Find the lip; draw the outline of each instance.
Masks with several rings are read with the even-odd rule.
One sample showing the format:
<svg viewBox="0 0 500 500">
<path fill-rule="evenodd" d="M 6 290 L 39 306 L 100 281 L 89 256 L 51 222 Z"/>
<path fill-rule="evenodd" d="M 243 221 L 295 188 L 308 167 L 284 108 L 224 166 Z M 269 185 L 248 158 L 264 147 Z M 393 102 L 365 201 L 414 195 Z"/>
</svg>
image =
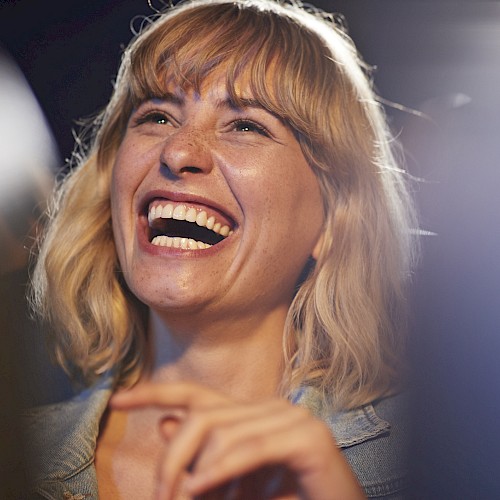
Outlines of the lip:
<svg viewBox="0 0 500 500">
<path fill-rule="evenodd" d="M 195 257 L 210 256 L 224 249 L 232 238 L 232 235 L 225 238 L 223 240 L 209 248 L 190 250 L 154 245 L 149 241 L 149 234 L 148 211 L 150 204 L 156 201 L 165 202 L 183 203 L 190 206 L 207 211 L 207 214 L 216 215 L 218 220 L 228 225 L 233 231 L 237 229 L 238 225 L 233 214 L 230 213 L 218 203 L 205 197 L 191 193 L 186 193 L 172 192 L 161 190 L 153 190 L 145 194 L 140 201 L 138 214 L 139 222 L 137 227 L 139 247 L 144 251 L 154 256 Z"/>
<path fill-rule="evenodd" d="M 141 250 L 153 256 L 164 256 L 188 258 L 199 257 L 208 257 L 218 253 L 230 244 L 232 239 L 233 235 L 227 237 L 215 245 L 205 249 L 199 249 L 193 250 L 162 246 L 153 245 L 149 240 L 148 235 L 147 220 L 145 224 L 141 223 L 138 227 L 138 242 Z"/>
<path fill-rule="evenodd" d="M 187 206 L 192 206 L 207 211 L 207 214 L 214 214 L 218 220 L 225 223 L 233 230 L 238 226 L 235 215 L 231 213 L 224 207 L 215 201 L 199 195 L 188 193 L 171 192 L 160 190 L 154 190 L 148 192 L 141 200 L 139 206 L 139 215 L 147 215 L 150 204 L 155 201 L 168 201 L 176 203 L 183 203 Z"/>
</svg>

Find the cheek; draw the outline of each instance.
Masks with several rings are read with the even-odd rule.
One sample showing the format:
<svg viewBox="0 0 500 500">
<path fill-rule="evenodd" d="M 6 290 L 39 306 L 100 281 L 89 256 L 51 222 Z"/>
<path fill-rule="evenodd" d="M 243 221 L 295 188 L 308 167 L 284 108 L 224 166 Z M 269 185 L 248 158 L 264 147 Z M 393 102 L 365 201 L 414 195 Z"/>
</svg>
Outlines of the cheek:
<svg viewBox="0 0 500 500">
<path fill-rule="evenodd" d="M 122 172 L 120 166 L 115 163 L 113 167 L 111 182 L 110 198 L 111 200 L 111 210 L 113 229 L 116 239 L 116 228 L 117 222 L 121 220 L 123 216 L 121 213 L 123 201 L 126 195 L 126 188 L 125 177 Z"/>
<path fill-rule="evenodd" d="M 135 148 L 128 146 L 128 142 L 123 142 L 119 149 L 118 149 L 112 171 L 112 196 L 116 197 L 120 193 L 126 188 L 128 184 L 132 182 L 134 176 L 138 170 L 137 162 L 134 157 L 134 150 Z M 136 164 L 136 168 L 132 167 Z"/>
<path fill-rule="evenodd" d="M 117 195 L 120 191 L 117 181 L 114 175 L 113 175 L 111 187 L 111 217 L 113 236 L 117 256 L 122 268 L 125 266 L 124 243 L 125 239 L 123 233 L 123 228 L 120 223 L 123 219 L 120 207 L 120 200 Z"/>
<path fill-rule="evenodd" d="M 132 207 L 134 193 L 135 193 L 146 173 L 147 158 L 147 154 L 140 151 L 139 145 L 126 138 L 118 150 L 112 170 L 111 187 L 111 193 L 112 213 L 116 214 Z"/>
<path fill-rule="evenodd" d="M 134 216 L 133 205 L 134 195 L 138 181 L 135 177 L 137 173 L 137 169 L 130 168 L 133 163 L 133 158 L 128 155 L 124 155 L 123 150 L 119 150 L 112 170 L 110 195 L 111 203 L 111 212 L 113 233 L 117 251 L 120 261 L 124 259 L 125 241 L 132 241 L 132 236 Z"/>
<path fill-rule="evenodd" d="M 248 179 L 247 189 L 243 189 L 240 196 L 247 221 L 253 238 L 261 251 L 269 252 L 273 255 L 280 255 L 279 260 L 286 260 L 288 265 L 300 267 L 312 253 L 321 234 L 324 222 L 323 202 L 317 178 L 308 166 L 303 170 L 295 170 L 283 175 L 272 174 L 265 176 L 258 176 L 254 179 Z M 284 259 L 284 252 L 288 255 Z"/>
<path fill-rule="evenodd" d="M 281 181 L 274 197 L 276 205 L 273 209 L 277 219 L 273 222 L 280 227 L 280 232 L 287 248 L 294 248 L 293 255 L 294 260 L 300 267 L 312 255 L 324 227 L 324 215 L 323 202 L 318 181 L 308 165 L 301 169 L 296 170 Z"/>
<path fill-rule="evenodd" d="M 232 191 L 240 202 L 247 217 L 257 216 L 260 222 L 270 221 L 275 226 L 277 233 L 281 227 L 294 222 L 304 224 L 313 225 L 312 232 L 316 235 L 323 222 L 323 203 L 318 180 L 314 173 L 299 150 L 282 154 L 256 155 L 242 166 L 241 160 L 231 163 L 232 168 L 227 169 L 225 176 Z M 234 164 L 242 168 L 234 168 Z"/>
<path fill-rule="evenodd" d="M 259 188 L 267 202 L 278 210 L 282 218 L 294 220 L 302 224 L 308 222 L 313 225 L 318 226 L 322 224 L 323 220 L 323 203 L 319 185 L 317 178 L 308 165 L 302 165 L 299 169 L 297 164 L 295 168 L 283 169 L 284 173 L 279 175 L 272 174 Z"/>
<path fill-rule="evenodd" d="M 159 156 L 158 145 L 155 141 L 147 141 L 126 135 L 118 150 L 116 155 L 112 173 L 112 185 L 118 193 L 124 190 L 129 190 L 137 188 L 137 187 L 153 165 L 157 164 Z"/>
</svg>

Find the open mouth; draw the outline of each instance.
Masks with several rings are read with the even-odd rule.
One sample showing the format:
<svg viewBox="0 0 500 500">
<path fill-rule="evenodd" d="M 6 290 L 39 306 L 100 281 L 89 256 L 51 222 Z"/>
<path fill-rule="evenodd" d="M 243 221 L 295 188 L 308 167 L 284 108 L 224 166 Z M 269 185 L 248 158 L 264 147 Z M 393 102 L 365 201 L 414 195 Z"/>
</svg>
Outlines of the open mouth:
<svg viewBox="0 0 500 500">
<path fill-rule="evenodd" d="M 149 240 L 153 245 L 177 248 L 188 250 L 202 250 L 217 244 L 232 234 L 232 226 L 219 219 L 216 214 L 210 214 L 205 210 L 181 203 L 169 202 L 156 202 L 149 205 L 148 218 L 150 231 Z"/>
</svg>

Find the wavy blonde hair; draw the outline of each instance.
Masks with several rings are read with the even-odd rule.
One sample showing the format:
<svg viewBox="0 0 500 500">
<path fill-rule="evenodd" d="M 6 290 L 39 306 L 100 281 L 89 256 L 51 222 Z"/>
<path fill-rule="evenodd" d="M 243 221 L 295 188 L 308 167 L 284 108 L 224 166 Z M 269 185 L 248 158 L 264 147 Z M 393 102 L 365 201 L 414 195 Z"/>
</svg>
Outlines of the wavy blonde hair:
<svg viewBox="0 0 500 500">
<path fill-rule="evenodd" d="M 195 0 L 167 10 L 148 20 L 125 51 L 112 98 L 103 113 L 94 121 L 89 148 L 60 186 L 33 278 L 33 304 L 54 325 L 52 338 L 58 362 L 70 372 L 82 374 L 87 381 L 112 367 L 119 366 L 123 383 L 132 384 L 146 366 L 146 308 L 129 291 L 121 276 L 111 229 L 110 179 L 113 160 L 124 134 L 131 111 L 142 100 L 163 95 L 167 78 L 182 86 L 197 88 L 214 69 L 224 67 L 228 91 L 236 103 L 240 102 L 234 84 L 242 74 L 249 76 L 252 94 L 265 108 L 281 117 L 292 128 L 307 160 L 319 178 L 325 209 L 325 241 L 318 260 L 299 287 L 289 311 L 284 334 L 284 367 L 282 392 L 285 396 L 304 382 L 318 387 L 332 405 L 343 408 L 358 406 L 390 391 L 397 379 L 402 333 L 401 312 L 413 255 L 415 219 L 403 172 L 396 163 L 384 114 L 373 93 L 367 71 L 350 39 L 331 17 L 319 12 L 307 12 L 301 6 L 264 0 Z M 269 85 L 270 67 L 274 76 Z"/>
</svg>

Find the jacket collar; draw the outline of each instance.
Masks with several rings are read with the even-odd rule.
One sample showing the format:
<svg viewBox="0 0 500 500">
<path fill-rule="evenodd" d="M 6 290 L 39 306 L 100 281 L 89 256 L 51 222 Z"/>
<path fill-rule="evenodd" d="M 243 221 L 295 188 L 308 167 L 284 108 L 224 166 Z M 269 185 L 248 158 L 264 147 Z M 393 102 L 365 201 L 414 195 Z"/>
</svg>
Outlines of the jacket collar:
<svg viewBox="0 0 500 500">
<path fill-rule="evenodd" d="M 35 473 L 35 488 L 47 498 L 65 498 L 72 499 L 93 497 L 97 498 L 97 484 L 94 468 L 89 466 L 93 464 L 100 422 L 111 396 L 113 387 L 113 378 L 110 374 L 103 377 L 98 383 L 82 392 L 71 400 L 34 409 L 25 413 L 27 425 L 27 434 L 36 459 L 31 468 Z M 388 433 L 391 425 L 376 414 L 371 404 L 355 409 L 333 413 L 325 409 L 319 391 L 312 387 L 302 387 L 294 393 L 291 399 L 292 403 L 306 407 L 317 417 L 327 423 L 339 447 L 346 448 Z M 78 493 L 78 473 L 87 470 L 87 483 L 93 483 L 89 493 Z M 64 495 L 53 495 L 56 490 Z"/>
<path fill-rule="evenodd" d="M 30 448 L 30 458 L 33 462 L 30 468 L 36 489 L 47 498 L 79 498 L 78 494 L 70 489 L 71 479 L 76 473 L 86 469 L 93 463 L 100 422 L 112 393 L 113 379 L 112 375 L 106 375 L 96 383 L 70 400 L 37 408 L 24 412 L 26 425 L 25 429 Z M 96 491 L 91 494 L 80 494 L 80 498 L 93 497 L 97 498 Z M 93 468 L 89 468 L 89 475 L 94 476 Z M 62 495 L 54 495 L 55 491 L 60 491 Z"/>
<path fill-rule="evenodd" d="M 298 389 L 293 395 L 291 399 L 293 403 L 307 408 L 318 418 L 324 421 L 329 427 L 333 435 L 338 446 L 342 448 L 346 448 L 390 432 L 390 424 L 377 415 L 372 405 L 368 404 L 358 408 L 336 412 L 325 409 L 320 392 L 314 387 L 306 386 Z"/>
</svg>

